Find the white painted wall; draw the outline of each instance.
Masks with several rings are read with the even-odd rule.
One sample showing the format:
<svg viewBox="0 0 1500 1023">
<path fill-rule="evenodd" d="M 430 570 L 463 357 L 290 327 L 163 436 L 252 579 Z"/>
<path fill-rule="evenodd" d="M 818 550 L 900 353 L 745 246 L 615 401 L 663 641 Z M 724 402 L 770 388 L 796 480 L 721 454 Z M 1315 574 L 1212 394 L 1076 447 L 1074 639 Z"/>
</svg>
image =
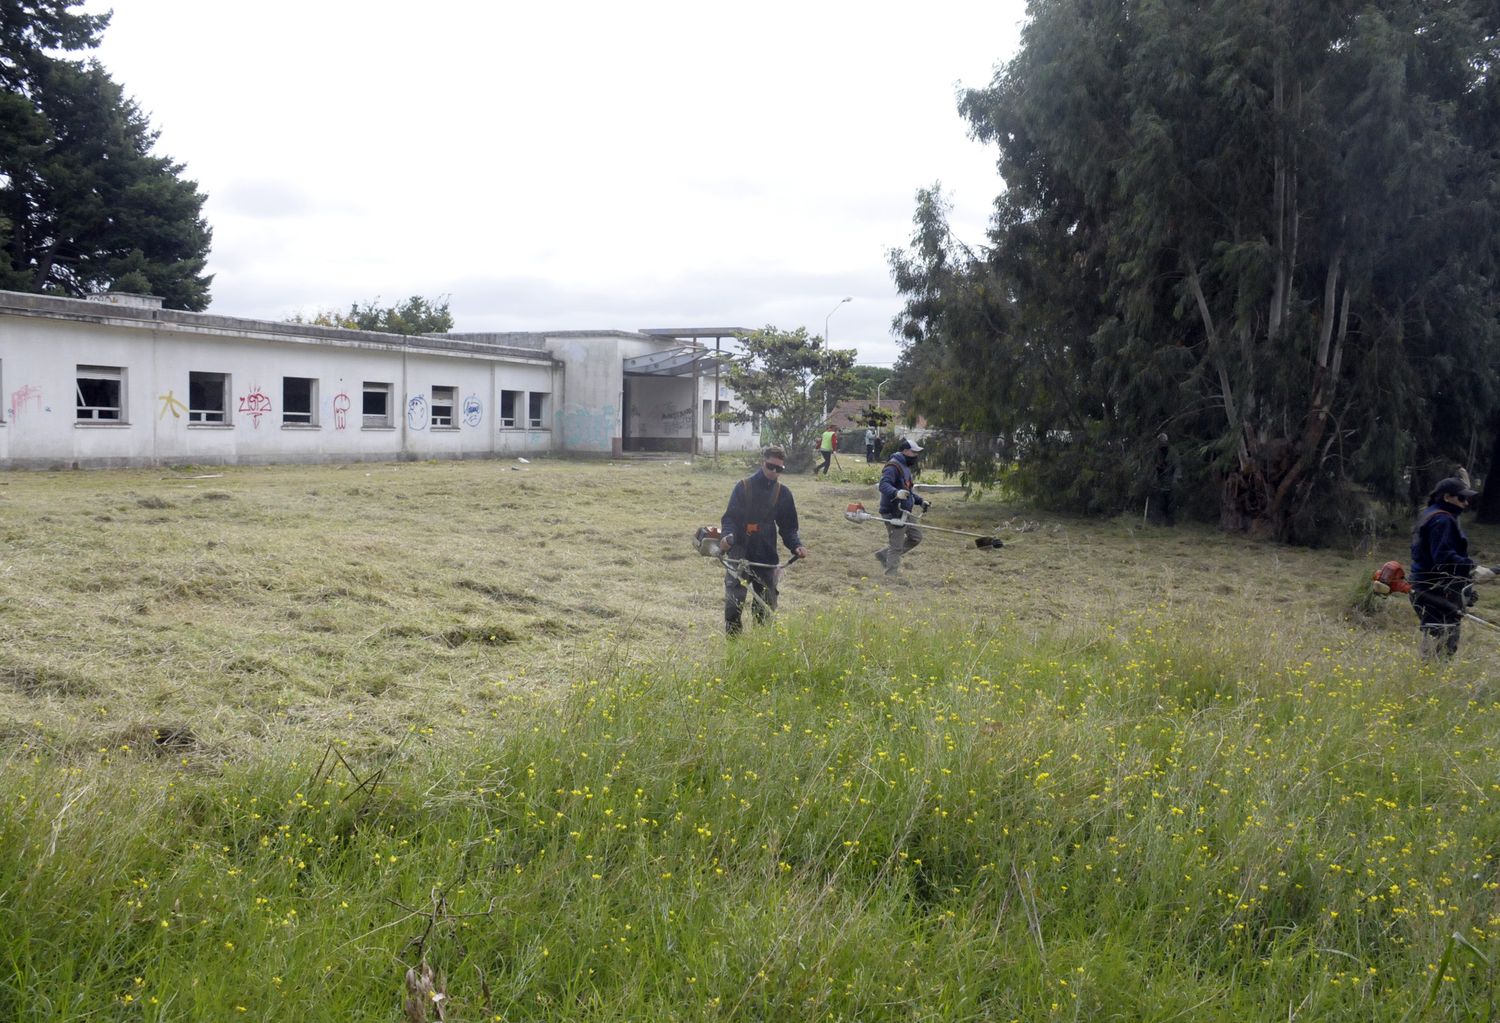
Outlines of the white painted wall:
<svg viewBox="0 0 1500 1023">
<path fill-rule="evenodd" d="M 532 359 L 429 348 L 416 338 L 404 350 L 398 339 L 335 343 L 323 338 L 260 336 L 158 323 L 120 322 L 9 314 L 0 309 L 0 467 L 97 467 L 168 463 L 214 464 L 475 457 L 555 451 L 549 412 L 559 371 L 542 352 Z M 80 420 L 74 389 L 79 365 L 116 367 L 123 371 L 123 413 L 121 422 Z M 188 375 L 193 371 L 227 374 L 229 385 L 226 423 L 191 422 Z M 283 378 L 313 378 L 316 395 L 312 425 L 284 421 Z M 514 429 L 499 426 L 499 403 L 502 390 L 517 391 L 523 417 L 533 393 L 540 395 L 547 412 L 539 429 L 522 420 Z M 366 427 L 362 415 L 365 382 L 389 384 L 391 413 L 388 427 Z M 452 387 L 455 400 L 451 427 L 432 423 L 433 387 Z"/>
<path fill-rule="evenodd" d="M 152 300 L 109 303 L 0 292 L 0 468 L 306 462 L 478 457 L 548 453 L 615 454 L 622 444 L 624 359 L 681 347 L 681 342 L 619 331 L 575 332 L 494 340 L 465 340 L 464 336 L 402 339 L 387 335 L 160 310 Z M 703 402 L 716 400 L 712 375 L 700 377 L 694 402 L 692 378 L 632 378 L 650 408 L 632 434 L 679 439 L 685 451 L 696 438 L 702 454 L 715 450 L 713 425 L 703 421 Z M 123 404 L 119 422 L 82 418 L 75 395 L 80 365 L 119 369 Z M 223 422 L 196 421 L 189 406 L 192 373 L 223 374 L 227 379 Z M 288 421 L 284 390 L 287 377 L 313 380 L 312 423 Z M 387 385 L 389 421 L 366 424 L 362 413 L 366 383 Z M 754 448 L 758 440 L 746 423 L 717 435 L 719 452 Z M 433 420 L 440 389 L 452 389 L 453 415 L 448 425 Z M 507 395 L 512 395 L 510 420 L 502 417 Z M 718 389 L 717 399 L 732 400 L 727 388 Z"/>
</svg>

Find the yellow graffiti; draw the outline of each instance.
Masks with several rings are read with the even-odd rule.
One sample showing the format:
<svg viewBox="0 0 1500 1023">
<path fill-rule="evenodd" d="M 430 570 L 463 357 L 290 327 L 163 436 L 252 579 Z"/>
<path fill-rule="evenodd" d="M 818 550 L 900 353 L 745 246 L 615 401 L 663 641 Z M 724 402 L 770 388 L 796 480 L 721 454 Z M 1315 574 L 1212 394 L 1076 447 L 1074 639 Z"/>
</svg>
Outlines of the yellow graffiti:
<svg viewBox="0 0 1500 1023">
<path fill-rule="evenodd" d="M 162 403 L 162 409 L 159 415 L 159 419 L 163 418 L 170 411 L 174 418 L 181 419 L 183 412 L 187 412 L 187 406 L 180 400 L 176 398 L 171 389 L 164 395 L 160 395 L 159 399 Z"/>
</svg>

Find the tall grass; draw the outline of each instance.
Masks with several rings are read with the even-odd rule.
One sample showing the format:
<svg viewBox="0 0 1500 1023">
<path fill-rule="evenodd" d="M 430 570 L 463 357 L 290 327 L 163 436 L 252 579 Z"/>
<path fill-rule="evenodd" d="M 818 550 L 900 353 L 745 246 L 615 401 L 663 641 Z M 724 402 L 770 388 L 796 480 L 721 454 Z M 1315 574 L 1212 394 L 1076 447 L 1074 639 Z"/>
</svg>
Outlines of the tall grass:
<svg viewBox="0 0 1500 1023">
<path fill-rule="evenodd" d="M 1174 625 L 1144 611 L 1105 625 L 1030 626 L 990 619 L 927 620 L 903 598 L 883 597 L 829 614 L 789 614 L 695 664 L 670 659 L 581 676 L 556 700 L 523 686 L 498 687 L 505 713 L 482 727 L 435 707 L 393 750 L 285 745 L 215 768 L 132 750 L 11 759 L 0 778 L 0 931 L 5 937 L 0 1019 L 401 1019 L 407 967 L 428 964 L 447 1020 L 1325 1019 L 1482 1018 L 1493 997 L 1497 929 L 1496 702 L 1418 664 L 1404 647 L 1376 634 L 1310 650 L 1287 622 L 1247 635 L 1238 623 L 1181 614 Z"/>
</svg>

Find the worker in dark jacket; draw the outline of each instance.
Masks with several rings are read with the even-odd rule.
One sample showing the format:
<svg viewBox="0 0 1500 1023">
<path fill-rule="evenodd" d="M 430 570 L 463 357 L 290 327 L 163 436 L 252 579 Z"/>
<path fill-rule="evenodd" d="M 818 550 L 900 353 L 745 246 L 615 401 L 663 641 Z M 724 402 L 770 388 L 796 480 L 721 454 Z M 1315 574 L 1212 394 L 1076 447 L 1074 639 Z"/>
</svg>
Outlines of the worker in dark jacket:
<svg viewBox="0 0 1500 1023">
<path fill-rule="evenodd" d="M 1415 525 L 1411 546 L 1411 601 L 1420 621 L 1420 648 L 1424 658 L 1456 654 L 1459 645 L 1462 616 L 1474 600 L 1471 582 L 1482 582 L 1494 578 L 1494 571 L 1474 562 L 1468 552 L 1468 539 L 1459 523 L 1459 516 L 1467 509 L 1478 493 L 1459 477 L 1447 477 L 1436 485 Z"/>
<path fill-rule="evenodd" d="M 735 485 L 721 521 L 722 543 L 727 552 L 725 586 L 725 621 L 727 635 L 738 635 L 742 629 L 742 611 L 749 586 L 755 594 L 753 611 L 757 622 L 764 623 L 777 606 L 779 580 L 777 534 L 788 549 L 800 559 L 809 557 L 799 535 L 798 518 L 792 493 L 780 482 L 786 459 L 784 448 L 773 446 L 764 449 L 761 469 Z"/>
<path fill-rule="evenodd" d="M 898 575 L 902 556 L 917 546 L 924 539 L 916 523 L 906 521 L 909 514 L 917 504 L 926 509 L 931 504 L 914 492 L 914 478 L 923 448 L 909 439 L 902 439 L 896 453 L 884 464 L 878 486 L 880 494 L 879 514 L 882 519 L 898 521 L 903 524 L 886 523 L 888 546 L 874 554 L 884 567 L 886 576 Z"/>
</svg>

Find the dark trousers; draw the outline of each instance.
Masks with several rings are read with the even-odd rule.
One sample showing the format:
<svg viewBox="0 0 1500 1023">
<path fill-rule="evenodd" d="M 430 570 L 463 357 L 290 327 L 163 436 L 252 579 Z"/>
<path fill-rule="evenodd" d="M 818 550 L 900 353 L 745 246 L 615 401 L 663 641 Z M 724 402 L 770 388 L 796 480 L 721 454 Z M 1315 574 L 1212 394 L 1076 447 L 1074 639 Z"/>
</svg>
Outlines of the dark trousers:
<svg viewBox="0 0 1500 1023">
<path fill-rule="evenodd" d="M 1457 600 L 1451 599 L 1447 592 L 1418 585 L 1411 593 L 1410 600 L 1419 618 L 1421 637 L 1421 651 L 1424 656 L 1450 656 L 1456 653 L 1460 641 L 1462 617 L 1462 593 L 1458 595 Z"/>
<path fill-rule="evenodd" d="M 743 609 L 751 588 L 760 599 L 751 599 L 752 611 L 757 623 L 764 624 L 770 617 L 777 605 L 778 591 L 775 568 L 745 567 L 739 576 L 732 572 L 725 572 L 725 622 L 727 635 L 738 635 L 743 629 L 742 617 Z"/>
<path fill-rule="evenodd" d="M 829 473 L 830 464 L 833 453 L 831 450 L 820 451 L 822 458 L 822 462 L 820 466 L 813 471 L 815 475 L 819 470 L 825 475 Z"/>
<path fill-rule="evenodd" d="M 870 443 L 866 445 L 866 458 L 867 462 L 872 463 L 876 461 L 878 450 L 878 446 L 874 443 Z"/>
</svg>

